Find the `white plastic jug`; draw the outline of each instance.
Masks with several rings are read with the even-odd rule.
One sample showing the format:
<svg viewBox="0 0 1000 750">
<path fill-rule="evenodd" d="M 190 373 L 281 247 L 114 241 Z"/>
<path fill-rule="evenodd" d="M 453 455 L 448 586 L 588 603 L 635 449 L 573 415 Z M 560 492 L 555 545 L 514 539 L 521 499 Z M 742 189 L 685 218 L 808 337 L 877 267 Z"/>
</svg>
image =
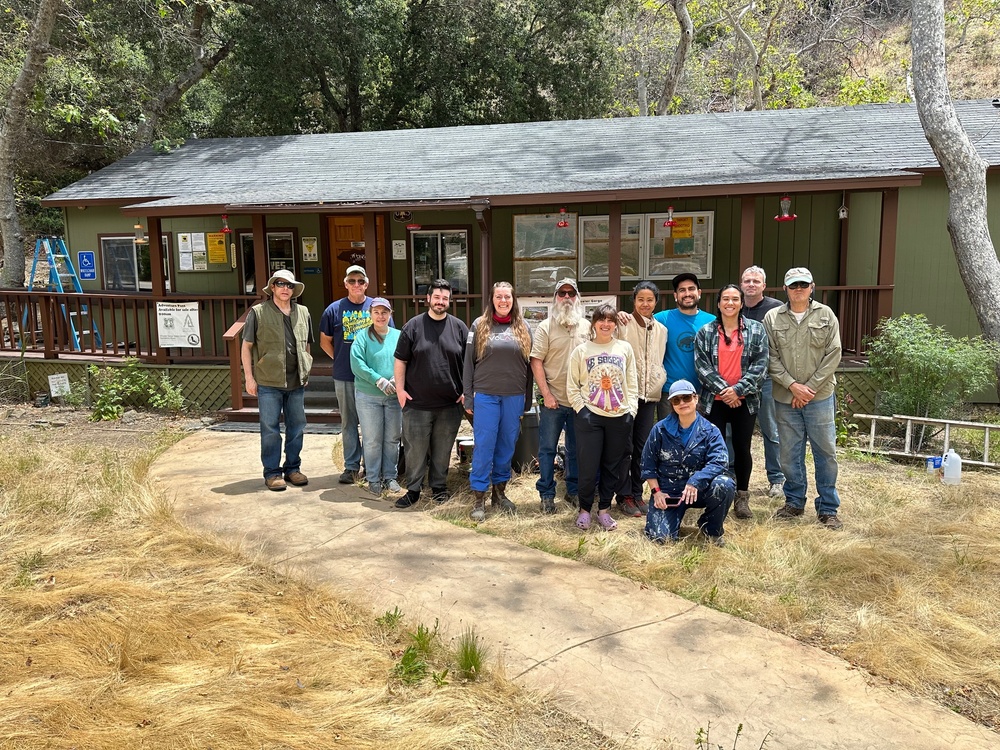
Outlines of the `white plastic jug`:
<svg viewBox="0 0 1000 750">
<path fill-rule="evenodd" d="M 943 483 L 951 485 L 957 485 L 961 482 L 962 464 L 962 459 L 953 449 L 949 449 L 948 453 L 944 457 L 942 463 L 942 468 L 943 472 L 942 479 Z"/>
</svg>

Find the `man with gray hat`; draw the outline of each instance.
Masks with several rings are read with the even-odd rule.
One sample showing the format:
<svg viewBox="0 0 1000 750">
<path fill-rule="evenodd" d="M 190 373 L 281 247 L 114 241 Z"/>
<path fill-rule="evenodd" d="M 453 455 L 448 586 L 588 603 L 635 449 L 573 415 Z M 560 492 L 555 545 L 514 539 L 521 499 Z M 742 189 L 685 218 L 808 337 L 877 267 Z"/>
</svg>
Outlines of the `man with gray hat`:
<svg viewBox="0 0 1000 750">
<path fill-rule="evenodd" d="M 588 340 L 590 325 L 585 317 L 576 281 L 569 277 L 556 282 L 551 313 L 534 331 L 530 356 L 530 366 L 543 401 L 539 416 L 539 477 L 536 483 L 543 513 L 555 514 L 555 460 L 560 434 L 565 431 L 565 462 L 564 471 L 566 501 L 575 506 L 578 502 L 578 476 L 574 422 L 574 411 L 569 401 L 567 378 L 570 355 L 575 348 Z"/>
<path fill-rule="evenodd" d="M 786 504 L 775 513 L 776 518 L 787 519 L 803 516 L 806 501 L 807 483 L 805 460 L 806 440 L 810 442 L 813 453 L 818 496 L 815 503 L 819 522 L 832 531 L 843 527 L 838 515 L 840 501 L 836 486 L 838 467 L 836 454 L 835 399 L 835 371 L 841 360 L 841 343 L 838 320 L 830 308 L 810 298 L 816 286 L 808 268 L 796 267 L 786 273 L 784 281 L 788 302 L 768 312 L 763 320 L 770 347 L 769 372 L 773 382 L 773 395 L 779 435 L 781 468 L 785 477 L 784 490 Z"/>
<path fill-rule="evenodd" d="M 265 485 L 272 491 L 284 491 L 287 484 L 303 487 L 309 480 L 301 471 L 301 451 L 306 420 L 304 404 L 304 394 L 312 363 L 310 348 L 313 338 L 311 318 L 307 309 L 295 301 L 304 290 L 304 284 L 296 280 L 290 270 L 278 270 L 270 278 L 264 292 L 268 299 L 252 307 L 247 315 L 243 331 L 241 358 L 248 393 L 258 399 L 262 462 Z M 282 463 L 282 438 L 280 428 L 283 413 L 285 422 L 284 463 Z"/>
<path fill-rule="evenodd" d="M 320 346 L 333 361 L 333 377 L 341 421 L 341 435 L 344 457 L 345 468 L 339 479 L 341 484 L 353 484 L 359 477 L 363 453 L 355 395 L 355 380 L 351 365 L 351 346 L 356 336 L 371 325 L 370 311 L 372 299 L 366 295 L 368 280 L 364 266 L 352 265 L 347 269 L 344 280 L 347 296 L 335 301 L 325 309 L 320 322 Z"/>
</svg>

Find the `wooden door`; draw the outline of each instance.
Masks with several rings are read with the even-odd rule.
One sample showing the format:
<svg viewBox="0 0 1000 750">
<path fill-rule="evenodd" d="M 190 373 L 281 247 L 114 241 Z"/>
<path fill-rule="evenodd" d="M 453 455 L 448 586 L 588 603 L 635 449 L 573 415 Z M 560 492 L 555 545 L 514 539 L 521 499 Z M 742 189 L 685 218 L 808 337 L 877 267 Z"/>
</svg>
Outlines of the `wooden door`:
<svg viewBox="0 0 1000 750">
<path fill-rule="evenodd" d="M 328 217 L 328 226 L 330 241 L 328 261 L 331 272 L 331 286 L 329 300 L 332 301 L 347 296 L 343 280 L 346 274 L 346 269 L 352 265 L 366 266 L 366 251 L 364 235 L 364 218 L 360 215 L 335 215 Z M 376 214 L 376 254 L 378 289 L 370 285 L 367 294 L 373 297 L 387 293 L 387 276 L 388 264 L 383 239 L 383 217 Z M 367 273 L 371 278 L 373 269 L 368 269 Z"/>
</svg>

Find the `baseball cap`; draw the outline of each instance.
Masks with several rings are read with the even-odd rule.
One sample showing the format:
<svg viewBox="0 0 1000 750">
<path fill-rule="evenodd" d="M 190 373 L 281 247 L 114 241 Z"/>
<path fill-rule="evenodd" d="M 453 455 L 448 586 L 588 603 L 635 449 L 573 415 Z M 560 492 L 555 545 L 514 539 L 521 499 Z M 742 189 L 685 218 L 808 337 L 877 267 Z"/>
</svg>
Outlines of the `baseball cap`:
<svg viewBox="0 0 1000 750">
<path fill-rule="evenodd" d="M 579 294 L 579 289 L 576 280 L 572 278 L 567 277 L 557 282 L 554 288 L 554 291 L 557 292 L 561 287 L 566 286 L 571 286 L 576 293 Z"/>
<path fill-rule="evenodd" d="M 787 271 L 784 278 L 784 285 L 790 285 L 791 283 L 800 282 L 813 283 L 813 277 L 808 268 L 802 267 L 794 267 Z"/>
<path fill-rule="evenodd" d="M 674 382 L 669 389 L 668 396 L 668 400 L 680 395 L 693 394 L 697 394 L 696 390 L 690 382 L 682 379 Z"/>
<path fill-rule="evenodd" d="M 373 308 L 377 306 L 386 307 L 391 313 L 393 309 L 391 304 L 386 298 L 382 297 L 377 297 L 372 300 L 370 307 Z"/>
<path fill-rule="evenodd" d="M 700 290 L 700 282 L 696 274 L 689 272 L 685 272 L 677 275 L 671 281 L 674 291 L 676 292 L 680 284 L 686 281 L 693 281 Z"/>
<path fill-rule="evenodd" d="M 368 281 L 367 273 L 365 268 L 359 265 L 353 265 L 348 267 L 345 273 L 344 281 L 346 282 L 349 277 L 353 274 L 361 274 L 365 279 L 365 281 Z"/>
</svg>

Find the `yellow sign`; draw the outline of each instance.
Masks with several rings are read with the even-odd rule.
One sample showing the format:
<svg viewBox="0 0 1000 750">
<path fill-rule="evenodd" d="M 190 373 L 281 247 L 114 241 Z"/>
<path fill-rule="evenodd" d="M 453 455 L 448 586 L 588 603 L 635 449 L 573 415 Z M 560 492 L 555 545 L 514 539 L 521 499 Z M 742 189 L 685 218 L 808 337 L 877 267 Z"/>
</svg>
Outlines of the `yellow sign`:
<svg viewBox="0 0 1000 750">
<path fill-rule="evenodd" d="M 229 261 L 226 246 L 226 235 L 221 232 L 216 233 L 207 233 L 207 244 L 208 262 L 211 264 L 227 264 Z"/>
<path fill-rule="evenodd" d="M 677 224 L 673 227 L 672 236 L 676 239 L 689 238 L 693 237 L 693 217 L 678 217 L 676 220 Z"/>
</svg>

